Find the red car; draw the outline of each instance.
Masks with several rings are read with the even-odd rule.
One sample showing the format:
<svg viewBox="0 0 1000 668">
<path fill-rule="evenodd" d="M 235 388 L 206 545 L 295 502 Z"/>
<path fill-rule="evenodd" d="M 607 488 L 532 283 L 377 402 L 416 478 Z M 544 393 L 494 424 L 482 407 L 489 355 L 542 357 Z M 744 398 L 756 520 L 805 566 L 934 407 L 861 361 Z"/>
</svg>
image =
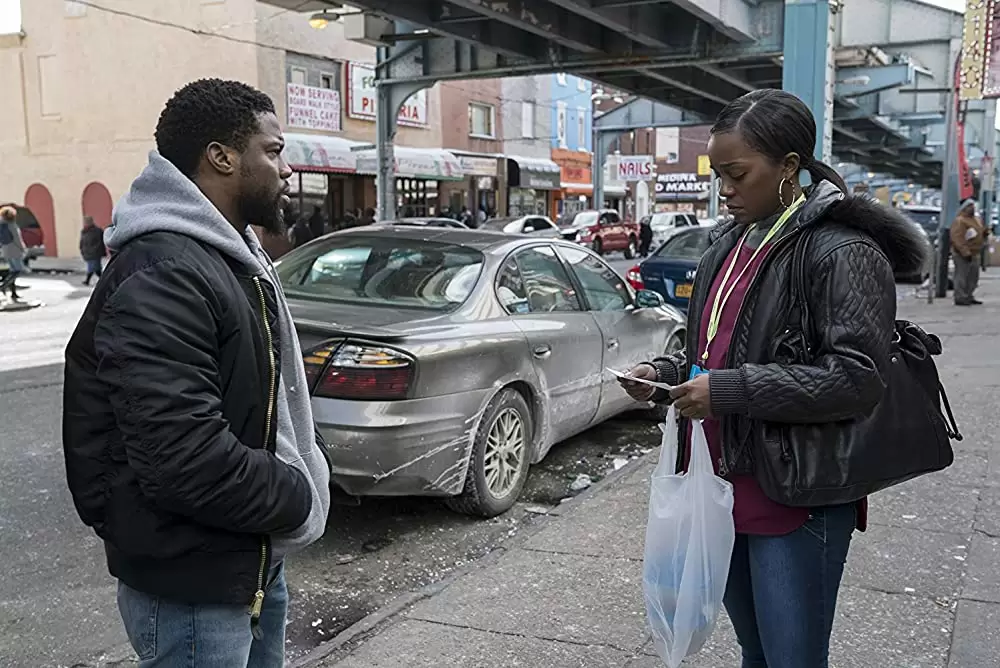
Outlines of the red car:
<svg viewBox="0 0 1000 668">
<path fill-rule="evenodd" d="M 562 230 L 564 238 L 589 247 L 599 255 L 615 251 L 623 251 L 626 258 L 631 259 L 637 254 L 639 232 L 638 225 L 633 222 L 623 221 L 617 211 L 609 209 L 582 211 L 577 213 L 567 227 Z"/>
</svg>

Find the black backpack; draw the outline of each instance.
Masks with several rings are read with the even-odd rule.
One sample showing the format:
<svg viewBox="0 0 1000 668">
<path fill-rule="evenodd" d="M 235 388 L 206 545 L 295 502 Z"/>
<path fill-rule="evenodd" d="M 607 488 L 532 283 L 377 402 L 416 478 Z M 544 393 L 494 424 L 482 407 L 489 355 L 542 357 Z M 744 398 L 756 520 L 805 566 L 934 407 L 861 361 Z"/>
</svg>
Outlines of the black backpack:
<svg viewBox="0 0 1000 668">
<path fill-rule="evenodd" d="M 755 458 L 755 476 L 765 494 L 774 500 L 788 506 L 813 507 L 851 503 L 878 491 L 928 473 L 944 469 L 953 463 L 954 455 L 950 441 L 962 439 L 933 358 L 942 352 L 941 339 L 910 322 L 897 319 L 889 364 L 883 378 L 885 391 L 880 402 L 870 415 L 858 417 L 845 423 L 793 424 L 766 423 L 763 428 L 762 451 Z M 806 230 L 798 239 L 792 255 L 790 329 L 797 332 L 798 362 L 809 364 L 812 360 L 810 316 L 806 294 L 807 280 L 805 258 L 810 233 Z"/>
</svg>

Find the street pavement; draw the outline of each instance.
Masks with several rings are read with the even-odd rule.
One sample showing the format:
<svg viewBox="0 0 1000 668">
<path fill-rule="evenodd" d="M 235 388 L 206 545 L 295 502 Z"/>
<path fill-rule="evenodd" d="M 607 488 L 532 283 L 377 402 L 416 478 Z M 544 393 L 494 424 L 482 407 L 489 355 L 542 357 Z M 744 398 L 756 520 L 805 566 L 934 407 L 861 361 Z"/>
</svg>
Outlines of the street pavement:
<svg viewBox="0 0 1000 668">
<path fill-rule="evenodd" d="M 979 295 L 988 305 L 958 309 L 945 299 L 930 305 L 914 296 L 912 288 L 900 287 L 900 315 L 941 336 L 946 349 L 938 365 L 965 439 L 955 444 L 956 460 L 951 468 L 892 488 L 872 497 L 869 531 L 854 536 L 834 630 L 831 665 L 837 668 L 991 668 L 1000 666 L 1000 364 L 997 347 L 1000 324 L 1000 270 L 985 273 Z M 649 668 L 663 665 L 650 647 L 641 592 L 641 567 L 649 481 L 656 455 L 650 453 L 498 549 L 472 569 L 424 592 L 401 599 L 395 606 L 358 624 L 299 664 L 320 668 L 495 668 L 517 666 L 536 668 L 608 667 Z M 693 668 L 734 668 L 740 661 L 731 626 L 723 619 L 705 650 L 684 664 Z"/>
</svg>

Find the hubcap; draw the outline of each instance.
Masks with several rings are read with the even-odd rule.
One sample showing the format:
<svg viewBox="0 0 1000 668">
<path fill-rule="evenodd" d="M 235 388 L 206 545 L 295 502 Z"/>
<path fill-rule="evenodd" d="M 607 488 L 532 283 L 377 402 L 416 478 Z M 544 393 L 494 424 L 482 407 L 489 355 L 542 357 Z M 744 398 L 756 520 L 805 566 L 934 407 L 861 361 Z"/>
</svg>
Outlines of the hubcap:
<svg viewBox="0 0 1000 668">
<path fill-rule="evenodd" d="M 668 342 L 666 347 L 665 354 L 669 355 L 670 354 L 678 352 L 684 349 L 685 343 L 680 337 L 676 336 L 672 336 Z"/>
<path fill-rule="evenodd" d="M 506 408 L 497 416 L 488 434 L 484 459 L 484 470 L 486 482 L 490 492 L 496 498 L 503 498 L 510 494 L 516 484 L 524 453 L 525 438 L 523 421 L 517 411 L 512 408 Z"/>
</svg>

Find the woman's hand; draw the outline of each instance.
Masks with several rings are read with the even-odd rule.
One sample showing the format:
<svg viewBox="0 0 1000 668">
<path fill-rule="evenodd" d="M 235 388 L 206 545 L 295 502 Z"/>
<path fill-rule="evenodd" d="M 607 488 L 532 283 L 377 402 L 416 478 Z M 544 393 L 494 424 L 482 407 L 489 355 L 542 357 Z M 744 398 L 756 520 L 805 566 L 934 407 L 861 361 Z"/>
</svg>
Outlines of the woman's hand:
<svg viewBox="0 0 1000 668">
<path fill-rule="evenodd" d="M 642 402 L 649 401 L 655 391 L 654 387 L 639 382 L 631 381 L 625 378 L 618 378 L 618 382 L 632 399 Z M 650 381 L 657 381 L 657 373 L 655 367 L 648 363 L 642 363 L 630 369 L 628 376 Z"/>
<path fill-rule="evenodd" d="M 682 416 L 691 419 L 703 419 L 711 415 L 711 403 L 709 374 L 705 373 L 697 376 L 691 380 L 676 387 L 669 393 L 674 401 L 674 405 Z"/>
</svg>

